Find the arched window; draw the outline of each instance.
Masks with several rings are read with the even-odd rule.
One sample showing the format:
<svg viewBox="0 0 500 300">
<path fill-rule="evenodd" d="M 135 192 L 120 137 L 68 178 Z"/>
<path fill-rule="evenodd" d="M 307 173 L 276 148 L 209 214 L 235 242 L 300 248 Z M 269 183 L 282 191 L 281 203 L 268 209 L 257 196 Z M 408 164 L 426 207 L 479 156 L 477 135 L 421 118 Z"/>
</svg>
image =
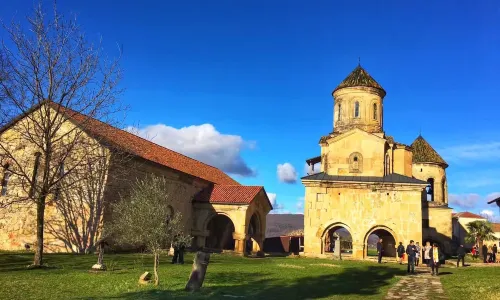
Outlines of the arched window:
<svg viewBox="0 0 500 300">
<path fill-rule="evenodd" d="M 352 153 L 349 158 L 349 169 L 350 173 L 358 173 L 362 172 L 363 161 L 361 160 L 363 159 L 361 154 L 357 152 L 353 153 Z"/>
<path fill-rule="evenodd" d="M 355 118 L 359 118 L 359 103 L 357 100 L 355 103 L 354 112 L 354 116 Z"/>
<path fill-rule="evenodd" d="M 378 114 L 377 109 L 377 104 L 375 103 L 373 103 L 373 119 L 376 120 L 377 120 L 377 112 Z"/>
<path fill-rule="evenodd" d="M 1 193 L 0 191 L 1 196 L 5 196 L 7 193 L 8 184 L 10 177 L 11 174 L 9 170 L 9 166 L 7 163 L 4 167 L 4 172 L 1 184 Z"/>
<path fill-rule="evenodd" d="M 341 119 L 341 105 L 339 102 L 338 107 L 338 116 L 337 120 L 340 121 Z"/>
<path fill-rule="evenodd" d="M 433 178 L 429 178 L 427 181 L 428 184 L 426 188 L 427 201 L 434 201 L 434 180 Z"/>
</svg>

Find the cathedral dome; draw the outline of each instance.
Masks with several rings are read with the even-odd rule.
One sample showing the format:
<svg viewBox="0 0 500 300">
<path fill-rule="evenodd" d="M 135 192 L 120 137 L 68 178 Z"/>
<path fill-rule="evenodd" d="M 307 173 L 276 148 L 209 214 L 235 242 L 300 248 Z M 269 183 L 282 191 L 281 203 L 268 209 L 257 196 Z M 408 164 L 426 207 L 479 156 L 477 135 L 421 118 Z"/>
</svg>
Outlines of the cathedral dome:
<svg viewBox="0 0 500 300">
<path fill-rule="evenodd" d="M 382 86 L 371 77 L 366 70 L 361 67 L 361 65 L 358 65 L 333 91 L 334 92 L 340 89 L 350 87 L 368 87 L 377 89 L 383 92 L 384 96 L 386 93 Z"/>
<path fill-rule="evenodd" d="M 420 135 L 419 135 L 412 144 L 411 146 L 413 154 L 413 163 L 434 163 L 441 164 L 446 167 L 449 165 L 445 161 L 429 143 Z"/>
</svg>

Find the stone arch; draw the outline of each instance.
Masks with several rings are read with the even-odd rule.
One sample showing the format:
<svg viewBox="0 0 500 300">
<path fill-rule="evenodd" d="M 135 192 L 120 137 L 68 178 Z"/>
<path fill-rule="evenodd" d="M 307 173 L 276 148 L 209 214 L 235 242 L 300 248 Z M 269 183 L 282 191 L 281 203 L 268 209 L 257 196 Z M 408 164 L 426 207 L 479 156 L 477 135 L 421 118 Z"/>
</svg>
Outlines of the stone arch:
<svg viewBox="0 0 500 300">
<path fill-rule="evenodd" d="M 349 172 L 352 173 L 361 173 L 363 170 L 363 157 L 361 153 L 358 152 L 354 152 L 350 154 L 349 159 Z"/>
<path fill-rule="evenodd" d="M 344 223 L 340 222 L 329 222 L 327 226 L 323 227 L 318 233 L 320 233 L 321 243 L 321 253 L 324 254 L 328 252 L 333 252 L 333 247 L 336 247 L 335 243 L 332 239 L 332 235 L 333 233 L 343 229 L 348 233 L 351 239 L 348 243 L 341 243 L 341 251 L 345 250 L 352 253 L 353 249 L 353 236 L 352 231 L 350 227 Z"/>
<path fill-rule="evenodd" d="M 212 249 L 223 250 L 235 250 L 235 242 L 233 236 L 235 229 L 235 224 L 231 218 L 227 214 L 223 213 L 215 213 L 208 217 L 204 225 L 204 229 L 208 230 L 208 235 L 205 241 L 205 247 Z"/>
<path fill-rule="evenodd" d="M 246 234 L 249 235 L 252 242 L 251 249 L 256 252 L 261 251 L 263 247 L 264 239 L 264 234 L 263 229 L 264 227 L 262 223 L 262 219 L 258 212 L 256 210 L 250 217 L 248 223 L 246 227 Z"/>
<path fill-rule="evenodd" d="M 364 255 L 365 259 L 368 255 L 368 240 L 370 235 L 374 234 L 378 236 L 383 239 L 382 244 L 383 244 L 384 254 L 383 256 L 390 257 L 396 257 L 396 248 L 399 241 L 401 241 L 400 237 L 390 228 L 384 225 L 377 225 L 369 229 L 365 235 L 363 242 L 364 248 Z"/>
</svg>

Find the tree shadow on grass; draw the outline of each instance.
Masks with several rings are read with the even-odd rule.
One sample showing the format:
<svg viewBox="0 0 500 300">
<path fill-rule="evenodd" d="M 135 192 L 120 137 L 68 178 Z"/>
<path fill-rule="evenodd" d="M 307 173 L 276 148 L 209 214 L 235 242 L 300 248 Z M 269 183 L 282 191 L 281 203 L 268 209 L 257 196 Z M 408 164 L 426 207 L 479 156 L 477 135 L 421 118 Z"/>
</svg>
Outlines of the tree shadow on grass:
<svg viewBox="0 0 500 300">
<path fill-rule="evenodd" d="M 157 290 L 151 289 L 123 294 L 113 299 L 167 299 L 171 298 L 180 299 L 226 299 L 235 298 L 258 299 L 316 299 L 337 296 L 341 299 L 350 296 L 367 296 L 381 294 L 380 289 L 390 286 L 395 275 L 404 275 L 405 271 L 398 268 L 377 266 L 371 266 L 366 268 L 360 267 L 348 267 L 339 273 L 305 277 L 300 277 L 293 281 L 286 281 L 276 278 L 272 279 L 261 273 L 248 273 L 228 272 L 224 274 L 218 274 L 212 278 L 205 280 L 206 286 L 198 293 L 192 294 L 185 292 L 181 289 L 173 290 Z"/>
</svg>

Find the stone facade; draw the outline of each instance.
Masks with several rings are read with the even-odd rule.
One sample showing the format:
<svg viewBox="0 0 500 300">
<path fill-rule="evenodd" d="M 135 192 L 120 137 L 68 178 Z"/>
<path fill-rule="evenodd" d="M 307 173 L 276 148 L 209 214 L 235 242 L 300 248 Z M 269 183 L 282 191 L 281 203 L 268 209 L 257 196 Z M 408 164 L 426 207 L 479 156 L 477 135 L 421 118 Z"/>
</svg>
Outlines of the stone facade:
<svg viewBox="0 0 500 300">
<path fill-rule="evenodd" d="M 183 190 L 169 204 L 173 213 L 178 212 L 182 213 L 185 231 L 194 237 L 192 246 L 196 248 L 205 247 L 210 237 L 220 238 L 220 233 L 208 228 L 212 220 L 222 216 L 227 217 L 227 222 L 221 225 L 223 229 L 232 228 L 227 243 L 232 245 L 235 251 L 242 252 L 247 249 L 248 239 L 252 240 L 252 250 L 257 251 L 262 249 L 265 236 L 266 216 L 272 208 L 264 188 L 241 185 L 220 170 L 140 138 L 134 135 L 93 119 L 89 119 L 91 126 L 84 130 L 86 137 L 98 145 L 97 150 L 104 151 L 107 160 L 102 195 L 105 208 L 96 233 L 98 236 L 103 223 L 114 217 L 109 209 L 111 203 L 117 202 L 129 193 L 132 185 L 139 179 L 151 174 L 167 178 Z M 22 203 L 10 205 L 0 211 L 0 250 L 23 250 L 27 244 L 33 247 L 36 240 L 36 208 L 32 201 L 23 201 Z M 79 252 L 69 239 L 61 237 L 70 219 L 63 214 L 52 194 L 47 199 L 45 213 L 44 247 L 46 252 Z M 19 151 L 19 159 L 25 159 L 22 166 L 31 171 L 36 150 L 34 145 L 26 145 Z M 3 201 L 13 198 L 27 198 L 26 187 L 22 189 L 16 188 L 11 184 L 17 180 L 14 176 L 9 181 L 9 193 L 1 196 Z M 16 132 L 14 123 L 0 131 L 0 142 L 10 145 L 11 141 L 24 142 L 18 138 L 11 138 Z M 78 129 L 73 116 L 82 117 L 73 112 L 60 130 Z M 29 118 L 22 117 L 16 122 L 29 122 Z M 215 197 L 211 193 L 212 189 L 220 192 Z M 202 198 L 197 196 L 208 190 Z M 72 223 L 82 223 L 80 218 Z M 83 207 L 87 213 L 89 207 Z"/>
<path fill-rule="evenodd" d="M 368 254 L 368 237 L 373 233 L 382 238 L 385 255 L 395 257 L 395 249 L 400 242 L 406 245 L 411 239 L 422 244 L 427 241 L 437 242 L 449 253 L 451 238 L 451 209 L 447 205 L 446 164 L 428 143 L 420 137 L 410 146 L 395 142 L 393 137 L 386 135 L 383 129 L 383 99 L 386 93 L 380 85 L 359 65 L 332 93 L 334 100 L 334 130 L 320 139 L 321 157 L 307 160 L 310 165 L 317 161 L 321 162 L 320 173 L 303 177 L 302 181 L 305 187 L 304 228 L 305 240 L 304 251 L 306 255 L 319 256 L 328 253 L 327 245 L 331 238 L 331 233 L 339 229 L 346 230 L 350 233 L 352 240 L 352 257 L 357 258 L 365 258 Z M 427 197 L 430 192 L 433 196 L 429 202 Z"/>
</svg>

